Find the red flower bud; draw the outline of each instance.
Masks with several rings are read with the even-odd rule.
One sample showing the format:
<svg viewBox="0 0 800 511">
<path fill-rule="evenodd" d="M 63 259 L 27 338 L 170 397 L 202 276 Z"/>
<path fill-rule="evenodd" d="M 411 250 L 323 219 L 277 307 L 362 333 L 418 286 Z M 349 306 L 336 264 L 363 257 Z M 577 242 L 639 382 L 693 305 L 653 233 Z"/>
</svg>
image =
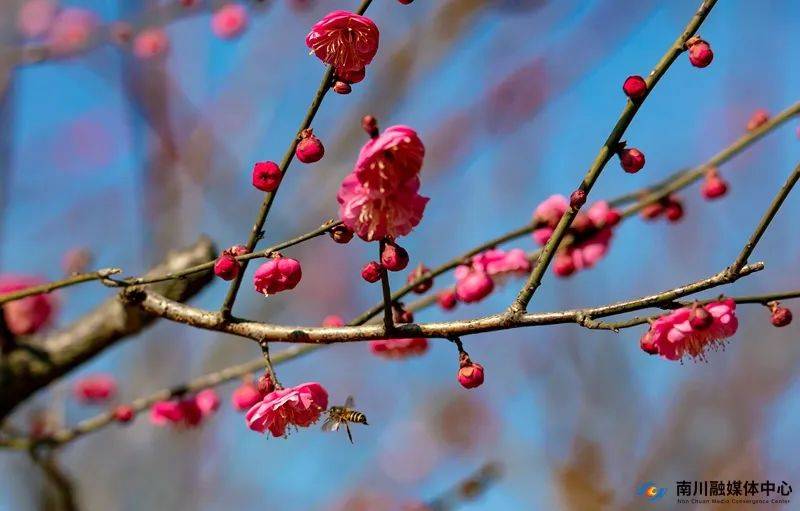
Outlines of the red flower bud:
<svg viewBox="0 0 800 511">
<path fill-rule="evenodd" d="M 457 297 L 455 291 L 451 289 L 447 289 L 439 293 L 437 297 L 437 302 L 443 310 L 451 310 L 455 308 L 457 304 Z"/>
<path fill-rule="evenodd" d="M 688 50 L 690 63 L 694 66 L 700 68 L 707 67 L 712 61 L 714 56 L 709 44 L 705 41 L 699 38 L 699 36 L 695 36 L 686 43 Z"/>
<path fill-rule="evenodd" d="M 579 209 L 585 204 L 587 195 L 583 189 L 574 190 L 570 196 L 570 206 L 575 209 Z"/>
<path fill-rule="evenodd" d="M 400 271 L 406 268 L 409 262 L 409 255 L 405 249 L 394 243 L 387 243 L 384 248 L 381 254 L 381 263 L 383 267 L 390 271 Z"/>
<path fill-rule="evenodd" d="M 271 161 L 267 161 L 263 162 L 258 162 L 254 164 L 252 174 L 252 183 L 255 188 L 265 192 L 272 192 L 276 190 L 281 182 L 282 176 L 280 169 L 276 163 Z"/>
<path fill-rule="evenodd" d="M 649 330 L 646 334 L 641 337 L 640 342 L 640 346 L 642 350 L 649 354 L 654 355 L 658 354 L 658 350 L 657 346 L 653 343 L 652 336 L 651 332 Z"/>
<path fill-rule="evenodd" d="M 352 230 L 347 227 L 343 225 L 338 225 L 329 231 L 330 236 L 336 243 L 345 244 L 352 240 L 354 234 Z"/>
<path fill-rule="evenodd" d="M 716 170 L 712 168 L 707 172 L 704 183 L 701 188 L 701 193 L 706 199 L 711 200 L 724 196 L 727 193 L 728 187 L 727 183 L 719 176 Z"/>
<path fill-rule="evenodd" d="M 235 258 L 230 251 L 226 250 L 219 257 L 216 261 L 214 267 L 214 271 L 215 275 L 227 281 L 233 280 L 238 276 L 241 269 L 241 264 Z"/>
<path fill-rule="evenodd" d="M 402 304 L 397 303 L 393 305 L 392 313 L 394 322 L 400 324 L 413 323 L 414 319 L 414 314 L 410 311 L 406 310 Z"/>
<path fill-rule="evenodd" d="M 458 373 L 458 381 L 463 387 L 469 389 L 477 387 L 483 384 L 484 380 L 484 369 L 482 365 L 471 361 L 468 356 L 462 359 Z"/>
<path fill-rule="evenodd" d="M 673 223 L 677 222 L 682 219 L 684 215 L 684 211 L 682 203 L 678 199 L 674 198 L 670 198 L 664 209 L 665 215 L 668 221 Z"/>
<path fill-rule="evenodd" d="M 362 118 L 361 125 L 364 131 L 372 138 L 376 138 L 379 134 L 379 130 L 376 118 L 371 115 L 366 115 Z"/>
<path fill-rule="evenodd" d="M 412 3 L 414 1 L 412 0 L 398 0 L 401 4 L 408 5 Z"/>
<path fill-rule="evenodd" d="M 346 95 L 352 92 L 352 87 L 346 81 L 337 80 L 334 84 L 332 88 L 335 92 L 342 95 Z"/>
<path fill-rule="evenodd" d="M 792 315 L 791 311 L 787 308 L 778 306 L 776 302 L 772 308 L 771 318 L 771 322 L 773 326 L 778 327 L 782 327 L 786 326 L 790 324 L 792 320 Z"/>
<path fill-rule="evenodd" d="M 361 82 L 365 77 L 365 68 L 355 71 L 337 72 L 337 78 L 341 81 L 347 84 L 352 84 Z"/>
<path fill-rule="evenodd" d="M 635 173 L 642 169 L 645 165 L 645 156 L 642 152 L 635 148 L 623 148 L 618 153 L 621 165 L 624 170 L 629 173 Z"/>
<path fill-rule="evenodd" d="M 301 134 L 301 139 L 297 145 L 296 150 L 296 155 L 299 160 L 304 163 L 313 163 L 321 160 L 324 155 L 324 148 L 322 143 L 317 137 L 313 135 L 313 130 L 311 128 L 304 130 Z"/>
<path fill-rule="evenodd" d="M 120 405 L 115 408 L 113 413 L 114 419 L 118 422 L 123 423 L 127 423 L 131 421 L 134 417 L 135 413 L 133 407 L 126 405 Z"/>
<path fill-rule="evenodd" d="M 322 325 L 326 327 L 340 327 L 345 326 L 345 322 L 340 316 L 336 315 L 327 315 L 323 320 Z"/>
<path fill-rule="evenodd" d="M 420 263 L 415 269 L 410 272 L 407 278 L 407 283 L 410 283 L 422 277 L 426 274 L 430 273 L 429 269 Z M 415 285 L 412 289 L 415 293 L 422 294 L 428 291 L 433 285 L 433 278 L 426 278 Z"/>
<path fill-rule="evenodd" d="M 381 272 L 382 268 L 379 262 L 371 261 L 362 268 L 361 273 L 362 278 L 369 283 L 373 283 L 379 281 L 381 278 Z"/>
<path fill-rule="evenodd" d="M 766 123 L 769 119 L 769 113 L 764 109 L 757 109 L 752 115 L 748 121 L 746 127 L 748 131 L 752 131 L 756 129 Z"/>
<path fill-rule="evenodd" d="M 623 91 L 634 102 L 644 97 L 647 91 L 647 85 L 645 80 L 640 76 L 635 75 L 627 77 L 623 85 Z"/>
<path fill-rule="evenodd" d="M 646 220 L 652 220 L 657 218 L 662 215 L 665 211 L 664 205 L 660 202 L 657 202 L 646 205 L 641 211 L 641 216 Z"/>
</svg>

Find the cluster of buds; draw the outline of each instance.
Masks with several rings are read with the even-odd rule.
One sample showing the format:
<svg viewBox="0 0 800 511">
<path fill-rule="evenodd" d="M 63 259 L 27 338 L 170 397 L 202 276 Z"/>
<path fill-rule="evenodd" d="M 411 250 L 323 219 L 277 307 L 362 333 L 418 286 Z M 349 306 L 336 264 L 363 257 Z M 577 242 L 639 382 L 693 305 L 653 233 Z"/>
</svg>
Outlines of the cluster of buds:
<svg viewBox="0 0 800 511">
<path fill-rule="evenodd" d="M 404 270 L 409 265 L 409 256 L 408 252 L 394 241 L 387 238 L 384 243 L 383 248 L 380 254 L 380 261 L 371 261 L 362 267 L 361 274 L 362 278 L 366 281 L 372 283 L 379 281 L 381 277 L 381 273 L 383 269 L 396 272 Z"/>
<path fill-rule="evenodd" d="M 648 220 L 654 220 L 663 216 L 669 223 L 675 223 L 681 220 L 684 215 L 684 208 L 681 199 L 675 195 L 671 194 L 645 206 L 640 213 L 643 219 Z"/>
</svg>

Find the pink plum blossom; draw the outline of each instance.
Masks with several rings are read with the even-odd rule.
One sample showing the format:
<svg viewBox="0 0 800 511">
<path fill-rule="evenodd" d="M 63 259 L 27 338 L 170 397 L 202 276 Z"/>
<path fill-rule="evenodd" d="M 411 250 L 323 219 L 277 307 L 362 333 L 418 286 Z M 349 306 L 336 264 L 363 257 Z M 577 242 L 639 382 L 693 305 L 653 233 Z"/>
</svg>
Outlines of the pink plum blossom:
<svg viewBox="0 0 800 511">
<path fill-rule="evenodd" d="M 640 341 L 642 349 L 652 354 L 658 354 L 669 360 L 680 360 L 686 355 L 695 358 L 704 358 L 705 352 L 709 346 L 715 346 L 725 339 L 735 334 L 738 327 L 738 320 L 735 313 L 736 303 L 730 299 L 724 299 L 700 306 L 711 316 L 711 321 L 706 325 L 694 328 L 690 322 L 692 315 L 692 307 L 686 307 L 680 308 L 660 317 L 651 323 L 649 330 L 644 334 Z"/>
<path fill-rule="evenodd" d="M 337 10 L 328 14 L 314 25 L 306 38 L 306 44 L 317 57 L 324 62 L 334 67 L 337 73 L 345 73 L 362 70 L 370 63 L 377 52 L 379 41 L 379 30 L 372 20 L 364 16 L 341 10 Z"/>
<path fill-rule="evenodd" d="M 302 277 L 302 271 L 299 261 L 291 258 L 281 257 L 276 257 L 261 265 L 256 271 L 254 275 L 254 285 L 256 291 L 266 296 L 280 292 L 293 289 L 300 281 Z"/>
<path fill-rule="evenodd" d="M 385 194 L 378 191 L 370 190 L 362 186 L 355 174 L 351 173 L 343 180 L 337 195 L 340 206 L 339 215 L 345 225 L 366 241 L 378 240 L 388 236 L 394 238 L 409 234 L 421 221 L 428 198 L 418 194 L 420 183 L 418 176 L 406 181 L 391 192 Z"/>
<path fill-rule="evenodd" d="M 380 135 L 369 140 L 362 148 L 355 166 L 354 172 L 362 186 L 366 189 L 383 193 L 390 192 L 418 174 L 422 167 L 425 151 L 424 145 L 414 130 L 408 126 L 396 125 L 388 128 Z"/>
<path fill-rule="evenodd" d="M 319 419 L 320 415 L 328 407 L 328 393 L 318 382 L 309 382 L 293 387 L 276 390 L 268 394 L 259 402 L 252 406 L 246 415 L 246 421 L 249 429 L 262 433 L 268 431 L 275 437 L 281 437 L 286 435 L 286 431 L 288 426 L 308 427 Z"/>
</svg>

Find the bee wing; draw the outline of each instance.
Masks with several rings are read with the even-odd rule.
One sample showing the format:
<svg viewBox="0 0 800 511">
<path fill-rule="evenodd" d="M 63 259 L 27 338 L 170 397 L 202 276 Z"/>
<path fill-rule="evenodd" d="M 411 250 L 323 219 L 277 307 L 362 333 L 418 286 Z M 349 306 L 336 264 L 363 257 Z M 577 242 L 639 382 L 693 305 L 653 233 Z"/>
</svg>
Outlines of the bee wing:
<svg viewBox="0 0 800 511">
<path fill-rule="evenodd" d="M 351 409 L 355 407 L 354 399 L 352 395 L 349 395 L 344 405 L 344 408 Z"/>
<path fill-rule="evenodd" d="M 335 420 L 332 418 L 328 418 L 323 424 L 321 429 L 325 432 L 334 431 L 338 430 L 340 423 L 339 421 Z"/>
</svg>

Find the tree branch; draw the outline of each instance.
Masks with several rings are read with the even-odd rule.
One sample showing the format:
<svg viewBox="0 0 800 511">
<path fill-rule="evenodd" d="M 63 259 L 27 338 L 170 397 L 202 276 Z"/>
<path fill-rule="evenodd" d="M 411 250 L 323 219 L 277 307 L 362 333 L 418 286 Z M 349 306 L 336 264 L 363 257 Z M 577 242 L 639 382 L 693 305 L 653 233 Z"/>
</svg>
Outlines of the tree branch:
<svg viewBox="0 0 800 511">
<path fill-rule="evenodd" d="M 136 307 L 126 304 L 114 296 L 91 312 L 78 319 L 65 329 L 41 336 L 17 339 L 19 345 L 0 360 L 0 418 L 4 417 L 16 406 L 38 390 L 120 340 L 140 332 L 157 318 Z M 158 275 L 171 271 L 176 271 L 214 258 L 217 250 L 208 238 L 201 238 L 195 245 L 184 250 L 169 254 L 163 262 L 152 270 L 152 274 Z M 210 280 L 211 274 L 203 273 L 189 278 L 152 285 L 152 291 L 177 300 L 186 300 L 200 291 Z"/>
<path fill-rule="evenodd" d="M 628 101 L 617 122 L 585 176 L 578 189 L 583 190 L 588 196 L 593 186 L 617 148 L 624 133 L 641 106 L 660 79 L 670 66 L 685 49 L 685 42 L 693 36 L 716 3 L 716 0 L 704 0 L 686 27 L 646 79 L 647 89 L 643 97 L 638 102 Z M 540 285 L 544 274 L 578 212 L 579 208 L 570 206 L 559 222 L 550 238 L 543 248 L 542 253 L 529 278 L 506 313 L 512 317 L 524 313 L 532 297 Z"/>
<path fill-rule="evenodd" d="M 334 73 L 333 67 L 327 66 L 324 74 L 305 116 L 291 142 L 279 166 L 283 179 L 295 155 L 295 151 L 300 140 L 301 133 L 310 127 L 313 120 L 332 84 Z M 248 252 L 252 252 L 264 234 L 263 229 L 275 198 L 280 187 L 281 180 L 273 192 L 266 193 L 249 236 L 246 246 Z M 242 263 L 242 268 L 237 276 L 231 283 L 227 294 L 220 309 L 221 316 L 226 319 L 229 317 L 248 264 L 247 259 Z M 372 2 L 372 0 L 363 0 L 356 14 L 363 14 Z"/>
</svg>

